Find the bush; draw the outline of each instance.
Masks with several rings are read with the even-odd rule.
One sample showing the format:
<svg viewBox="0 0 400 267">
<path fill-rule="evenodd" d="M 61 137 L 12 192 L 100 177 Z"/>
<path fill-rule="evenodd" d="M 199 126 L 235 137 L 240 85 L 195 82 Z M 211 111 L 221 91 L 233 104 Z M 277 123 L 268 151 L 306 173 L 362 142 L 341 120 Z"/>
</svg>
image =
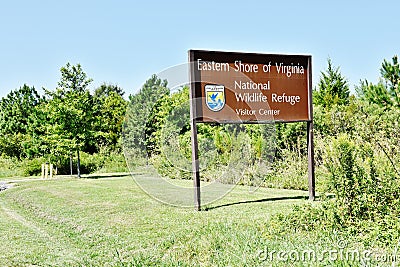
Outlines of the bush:
<svg viewBox="0 0 400 267">
<path fill-rule="evenodd" d="M 83 152 L 81 152 L 80 157 L 81 160 L 80 165 L 81 169 L 80 170 L 82 174 L 87 174 L 95 172 L 101 168 L 104 164 L 106 160 L 105 156 L 101 154 L 90 154 Z"/>
<path fill-rule="evenodd" d="M 41 165 L 47 161 L 43 158 L 34 158 L 32 159 L 26 159 L 22 161 L 22 164 L 23 176 L 36 176 L 41 175 Z"/>
<path fill-rule="evenodd" d="M 106 158 L 104 163 L 103 165 L 97 172 L 101 173 L 105 173 L 124 172 L 128 172 L 128 170 L 125 158 L 123 154 L 121 152 L 120 154 L 114 153 L 110 153 Z"/>
<path fill-rule="evenodd" d="M 393 171 L 384 156 L 380 154 L 368 143 L 358 144 L 347 135 L 343 134 L 333 141 L 332 147 L 328 149 L 326 165 L 330 173 L 329 187 L 336 196 L 335 204 L 334 208 L 337 212 L 338 223 L 348 224 L 358 220 L 364 220 L 377 221 L 392 213 L 396 214 L 399 210 L 400 184 Z M 380 168 L 379 166 L 385 165 L 385 169 Z"/>
</svg>

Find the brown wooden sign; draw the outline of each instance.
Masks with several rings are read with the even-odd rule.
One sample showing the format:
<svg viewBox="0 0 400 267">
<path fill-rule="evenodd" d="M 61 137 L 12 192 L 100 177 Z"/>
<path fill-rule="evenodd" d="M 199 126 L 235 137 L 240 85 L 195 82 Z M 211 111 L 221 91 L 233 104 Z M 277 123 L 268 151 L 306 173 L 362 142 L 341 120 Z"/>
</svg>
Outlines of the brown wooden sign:
<svg viewBox="0 0 400 267">
<path fill-rule="evenodd" d="M 298 121 L 312 121 L 311 102 L 311 56 L 295 55 L 281 55 L 246 53 L 208 51 L 196 50 L 189 50 L 189 56 L 191 72 L 192 89 L 191 96 L 198 99 L 195 111 L 196 122 L 245 123 L 259 123 L 275 121 L 291 122 Z"/>
<path fill-rule="evenodd" d="M 303 55 L 284 55 L 266 54 L 189 50 L 190 82 L 191 87 L 190 94 L 191 103 L 190 107 L 191 123 L 192 159 L 195 201 L 195 208 L 199 211 L 201 207 L 200 194 L 200 178 L 197 135 L 197 122 L 208 123 L 212 122 L 223 123 L 259 123 L 307 121 L 307 129 L 308 172 L 309 194 L 309 200 L 315 200 L 315 192 L 314 157 L 313 136 L 312 97 L 312 83 L 311 56 Z"/>
</svg>

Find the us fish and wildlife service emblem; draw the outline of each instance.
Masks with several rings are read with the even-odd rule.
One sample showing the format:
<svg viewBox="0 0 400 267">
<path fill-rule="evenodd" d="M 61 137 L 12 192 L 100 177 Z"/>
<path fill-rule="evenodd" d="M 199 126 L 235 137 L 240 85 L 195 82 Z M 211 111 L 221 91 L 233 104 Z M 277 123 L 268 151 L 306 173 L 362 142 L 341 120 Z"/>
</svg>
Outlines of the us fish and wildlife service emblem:
<svg viewBox="0 0 400 267">
<path fill-rule="evenodd" d="M 206 103 L 207 107 L 212 111 L 216 112 L 222 110 L 225 104 L 225 90 L 224 85 L 205 85 Z"/>
</svg>

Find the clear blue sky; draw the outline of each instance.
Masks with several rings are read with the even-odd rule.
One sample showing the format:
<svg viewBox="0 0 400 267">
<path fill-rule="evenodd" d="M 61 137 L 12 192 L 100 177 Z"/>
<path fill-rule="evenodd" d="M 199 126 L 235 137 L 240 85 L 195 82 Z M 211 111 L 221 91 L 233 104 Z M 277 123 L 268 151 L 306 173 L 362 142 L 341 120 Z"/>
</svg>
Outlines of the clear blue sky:
<svg viewBox="0 0 400 267">
<path fill-rule="evenodd" d="M 400 51 L 400 1 L 284 1 L 219 1 L 215 0 L 191 1 L 125 1 L 119 0 L 99 1 L 72 0 L 64 1 L 28 1 L 14 0 L 0 2 L 0 97 L 26 83 L 39 89 L 43 87 L 50 89 L 55 88 L 60 77 L 59 69 L 68 62 L 73 64 L 80 63 L 88 76 L 94 79 L 93 88 L 104 82 L 118 84 L 129 94 L 135 91 L 152 74 L 174 65 L 187 62 L 187 49 L 200 49 L 295 54 L 311 54 L 313 58 L 314 84 L 316 84 L 320 71 L 326 67 L 326 60 L 329 56 L 348 79 L 352 88 L 361 79 L 367 79 L 374 82 L 378 81 L 380 65 L 384 58 L 389 59 Z"/>
</svg>

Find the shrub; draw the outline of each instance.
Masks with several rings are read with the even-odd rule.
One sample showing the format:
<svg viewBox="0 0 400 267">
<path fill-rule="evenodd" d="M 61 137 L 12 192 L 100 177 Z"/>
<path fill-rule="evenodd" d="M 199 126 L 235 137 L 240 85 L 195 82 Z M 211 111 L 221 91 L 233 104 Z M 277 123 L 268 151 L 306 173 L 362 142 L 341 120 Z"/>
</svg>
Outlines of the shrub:
<svg viewBox="0 0 400 267">
<path fill-rule="evenodd" d="M 27 159 L 23 160 L 21 165 L 23 173 L 23 176 L 34 176 L 41 175 L 41 165 L 47 161 L 43 158 L 34 158 L 32 159 Z"/>
<path fill-rule="evenodd" d="M 97 172 L 101 173 L 105 173 L 124 172 L 128 172 L 128 170 L 125 158 L 123 154 L 122 153 L 116 154 L 118 153 L 110 153 L 106 158 L 104 163 L 103 165 Z"/>
<path fill-rule="evenodd" d="M 81 152 L 81 166 L 80 164 L 81 169 L 81 173 L 92 173 L 100 169 L 104 164 L 106 160 L 105 156 L 101 154 L 90 154 L 83 152 Z"/>
<path fill-rule="evenodd" d="M 329 185 L 336 197 L 336 209 L 341 222 L 349 222 L 364 219 L 374 221 L 380 220 L 387 215 L 398 211 L 398 200 L 400 196 L 400 189 L 399 182 L 390 166 L 384 156 L 377 152 L 369 143 L 358 144 L 348 136 L 343 134 L 333 141 L 333 145 L 328 151 L 326 165 L 330 173 L 330 178 Z M 385 165 L 385 169 L 380 168 L 379 165 Z"/>
<path fill-rule="evenodd" d="M 378 135 L 374 138 L 375 143 L 369 143 L 362 138 L 342 133 L 335 137 L 325 139 L 326 149 L 322 156 L 323 165 L 328 174 L 326 181 L 326 193 L 334 193 L 333 198 L 326 194 L 322 196 L 322 202 L 310 205 L 296 207 L 289 215 L 281 215 L 277 220 L 286 225 L 282 231 L 290 231 L 298 229 L 307 231 L 311 229 L 328 230 L 343 230 L 350 235 L 363 236 L 362 242 L 367 243 L 377 240 L 383 244 L 388 244 L 400 238 L 400 219 L 400 183 L 396 169 L 395 160 L 388 157 L 386 153 L 379 147 L 385 147 L 387 142 Z"/>
</svg>

